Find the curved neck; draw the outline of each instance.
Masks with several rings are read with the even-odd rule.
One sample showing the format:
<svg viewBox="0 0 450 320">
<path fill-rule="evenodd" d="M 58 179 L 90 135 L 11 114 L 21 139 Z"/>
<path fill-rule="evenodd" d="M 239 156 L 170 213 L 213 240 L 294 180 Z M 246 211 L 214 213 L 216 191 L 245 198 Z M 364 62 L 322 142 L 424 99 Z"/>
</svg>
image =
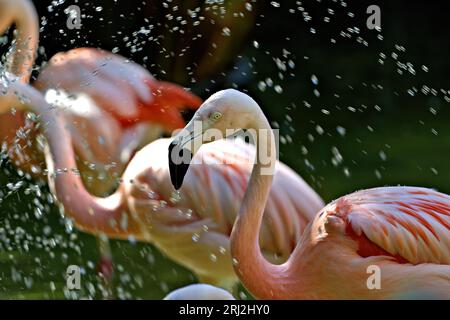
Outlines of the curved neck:
<svg viewBox="0 0 450 320">
<path fill-rule="evenodd" d="M 70 134 L 63 116 L 58 109 L 47 104 L 41 93 L 29 85 L 14 81 L 7 86 L 6 95 L 0 95 L 0 105 L 5 104 L 23 109 L 30 109 L 38 114 L 43 128 L 42 132 L 47 139 L 49 148 L 45 151 L 49 183 L 57 198 L 64 206 L 66 212 L 80 229 L 94 233 L 102 233 L 119 237 L 125 237 L 131 233 L 136 232 L 131 225 L 124 225 L 124 217 L 122 217 L 124 210 L 123 197 L 120 189 L 114 194 L 107 198 L 97 198 L 88 193 L 85 188 L 76 166 L 76 162 Z"/>
<path fill-rule="evenodd" d="M 280 281 L 288 276 L 286 268 L 287 264 L 281 265 L 274 265 L 267 261 L 262 254 L 259 243 L 259 235 L 261 227 L 264 210 L 269 194 L 275 169 L 276 157 L 275 139 L 271 127 L 260 109 L 260 114 L 259 118 L 255 119 L 252 128 L 256 129 L 256 158 L 246 192 L 237 218 L 231 234 L 231 250 L 235 270 L 245 286 L 255 297 L 265 299 L 282 298 L 284 290 Z M 270 159 L 268 167 L 267 162 L 263 163 L 266 159 Z"/>
<path fill-rule="evenodd" d="M 27 0 L 6 0 L 6 11 L 9 19 L 5 20 L 8 24 L 15 23 L 16 27 L 15 46 L 14 50 L 8 62 L 10 66 L 10 70 L 9 71 L 20 78 L 21 82 L 28 83 L 31 76 L 33 66 L 35 61 L 39 37 L 39 22 L 37 13 L 32 3 Z M 2 24 L 0 27 L 0 33 L 4 31 L 1 27 L 7 27 Z"/>
</svg>

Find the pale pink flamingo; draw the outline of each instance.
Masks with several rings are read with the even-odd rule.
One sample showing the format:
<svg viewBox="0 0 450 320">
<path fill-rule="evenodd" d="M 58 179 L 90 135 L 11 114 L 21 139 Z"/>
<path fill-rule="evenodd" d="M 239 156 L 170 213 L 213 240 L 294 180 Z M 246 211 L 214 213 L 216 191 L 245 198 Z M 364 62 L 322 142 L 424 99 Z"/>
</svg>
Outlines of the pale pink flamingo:
<svg viewBox="0 0 450 320">
<path fill-rule="evenodd" d="M 231 236 L 231 250 L 235 271 L 247 289 L 257 298 L 266 299 L 395 299 L 419 292 L 435 297 L 450 299 L 450 196 L 430 189 L 414 187 L 388 187 L 363 190 L 344 196 L 324 207 L 307 227 L 286 263 L 276 265 L 271 263 L 262 256 L 259 238 L 271 187 L 274 179 L 273 175 L 262 175 L 261 170 L 266 167 L 257 158 Z M 269 123 L 257 103 L 246 94 L 231 89 L 218 92 L 205 101 L 195 114 L 193 119 L 202 122 L 205 128 L 218 129 L 224 136 L 227 129 L 253 129 L 264 133 L 258 146 L 260 154 L 271 154 L 275 141 Z M 194 135 L 194 125 L 192 121 L 174 139 L 171 148 L 185 149 L 195 154 L 203 140 L 202 134 Z M 379 268 L 380 282 L 379 288 L 367 285 L 373 268 Z M 175 187 L 179 186 L 180 177 L 174 177 Z M 185 163 L 181 169 L 182 174 L 187 170 Z"/>
<path fill-rule="evenodd" d="M 172 139 L 159 139 L 140 150 L 132 159 L 122 177 L 123 182 L 114 194 L 106 198 L 97 198 L 87 192 L 77 172 L 74 153 L 64 120 L 59 109 L 50 109 L 39 93 L 16 82 L 9 85 L 8 94 L 1 99 L 13 99 L 17 108 L 27 107 L 37 112 L 46 128 L 45 132 L 49 145 L 49 150 L 46 154 L 50 185 L 65 209 L 67 215 L 73 219 L 77 227 L 88 232 L 105 234 L 110 237 L 126 239 L 131 236 L 138 240 L 151 242 L 169 257 L 196 273 L 202 282 L 229 286 L 237 280 L 233 268 L 229 248 L 229 236 L 249 179 L 255 148 L 243 142 L 218 141 L 203 148 L 196 156 L 205 160 L 187 173 L 179 198 L 173 194 L 166 153 Z M 266 257 L 275 263 L 283 262 L 290 254 L 306 225 L 323 205 L 322 200 L 296 173 L 282 163 L 277 163 L 274 184 L 270 194 L 260 239 L 261 247 Z M 29 97 L 25 104 L 16 95 Z"/>
<path fill-rule="evenodd" d="M 180 112 L 183 107 L 194 108 L 200 106 L 201 100 L 181 87 L 168 82 L 159 81 L 152 77 L 146 69 L 120 56 L 96 48 L 80 48 L 56 54 L 42 70 L 34 85 L 45 93 L 47 99 L 63 111 L 77 155 L 77 163 L 87 189 L 94 194 L 104 196 L 113 190 L 126 164 L 137 149 L 159 137 L 164 131 L 169 132 L 184 125 Z M 24 83 L 29 82 L 33 65 L 35 60 L 39 36 L 39 25 L 38 16 L 32 3 L 27 0 L 0 0 L 0 35 L 14 22 L 17 28 L 14 50 L 10 54 L 7 69 Z M 44 162 L 43 155 L 34 141 L 39 132 L 35 124 L 26 117 L 26 113 L 21 110 L 0 114 L 0 138 L 5 141 L 9 147 L 8 153 L 13 163 L 20 169 L 37 177 L 42 177 Z M 101 251 L 100 269 L 106 278 L 111 278 L 112 262 L 107 240 L 102 235 L 99 239 Z M 9 111 L 9 106 L 5 105 L 4 110 Z"/>
</svg>

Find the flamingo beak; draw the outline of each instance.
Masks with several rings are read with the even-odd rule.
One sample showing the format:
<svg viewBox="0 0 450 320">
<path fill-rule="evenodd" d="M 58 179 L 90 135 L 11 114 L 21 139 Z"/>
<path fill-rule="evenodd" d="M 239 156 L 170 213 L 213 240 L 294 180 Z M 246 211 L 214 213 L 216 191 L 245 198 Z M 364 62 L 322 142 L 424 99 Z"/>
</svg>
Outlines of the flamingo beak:
<svg viewBox="0 0 450 320">
<path fill-rule="evenodd" d="M 170 175 L 172 184 L 176 190 L 180 189 L 183 183 L 185 176 L 187 173 L 190 165 L 194 156 L 197 152 L 203 142 L 203 132 L 200 126 L 195 125 L 196 122 L 192 120 L 181 132 L 176 135 L 171 143 L 170 143 L 168 152 L 169 168 Z"/>
<path fill-rule="evenodd" d="M 176 141 L 172 141 L 169 146 L 169 169 L 171 181 L 172 184 L 176 190 L 180 189 L 183 183 L 186 174 L 189 168 L 190 163 L 192 158 L 192 153 L 187 149 L 180 147 L 180 144 Z M 187 161 L 179 161 L 179 159 L 187 159 Z"/>
</svg>

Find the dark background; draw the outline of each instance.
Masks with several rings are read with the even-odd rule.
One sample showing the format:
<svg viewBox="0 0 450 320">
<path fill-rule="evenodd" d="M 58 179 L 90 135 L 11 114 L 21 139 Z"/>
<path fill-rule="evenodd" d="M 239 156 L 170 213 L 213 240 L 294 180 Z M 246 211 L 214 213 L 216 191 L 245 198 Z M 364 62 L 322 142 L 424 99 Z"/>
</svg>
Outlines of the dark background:
<svg viewBox="0 0 450 320">
<path fill-rule="evenodd" d="M 157 78 L 176 82 L 190 88 L 204 99 L 221 88 L 234 87 L 247 92 L 259 102 L 274 127 L 279 127 L 281 134 L 280 159 L 296 170 L 327 202 L 341 195 L 363 188 L 387 185 L 414 185 L 434 188 L 450 194 L 450 130 L 449 39 L 450 31 L 449 6 L 442 1 L 347 1 L 344 7 L 340 1 L 279 1 L 279 8 L 268 1 L 251 1 L 252 11 L 246 10 L 245 1 L 224 1 L 228 13 L 222 16 L 219 9 L 202 1 L 171 1 L 166 7 L 162 1 L 105 1 L 78 2 L 83 15 L 81 30 L 67 30 L 64 9 L 77 1 L 68 1 L 53 7 L 50 1 L 35 1 L 41 20 L 41 50 L 35 74 L 39 73 L 39 66 L 57 52 L 81 46 L 92 46 L 115 51 L 147 67 Z M 4 159 L 0 173 L 0 198 L 0 242 L 4 250 L 0 251 L 0 298 L 67 298 L 63 291 L 65 268 L 69 263 L 84 265 L 83 290 L 74 297 L 98 296 L 98 281 L 93 267 L 98 255 L 94 237 L 70 229 L 54 205 L 49 205 L 45 195 L 48 190 L 42 185 L 43 197 L 26 191 L 37 183 L 19 177 L 8 161 Z M 115 280 L 119 298 L 161 298 L 168 290 L 196 281 L 190 273 L 161 256 L 151 245 L 122 241 L 113 241 L 114 258 L 119 272 Z M 366 29 L 366 9 L 369 4 L 378 4 L 381 9 L 381 32 Z M 186 11 L 199 7 L 205 18 L 197 27 Z M 148 29 L 153 26 L 149 34 L 135 33 L 143 27 Z M 36 208 L 41 206 L 45 214 L 36 216 Z M 307 11 L 311 21 L 305 21 L 302 14 Z M 4 53 L 9 45 L 0 45 L 0 52 Z M 414 72 L 402 69 L 410 63 Z M 18 186 L 13 192 L 7 182 Z M 224 28 L 229 28 L 230 36 L 224 35 Z M 172 31 L 177 26 L 185 32 Z"/>
</svg>

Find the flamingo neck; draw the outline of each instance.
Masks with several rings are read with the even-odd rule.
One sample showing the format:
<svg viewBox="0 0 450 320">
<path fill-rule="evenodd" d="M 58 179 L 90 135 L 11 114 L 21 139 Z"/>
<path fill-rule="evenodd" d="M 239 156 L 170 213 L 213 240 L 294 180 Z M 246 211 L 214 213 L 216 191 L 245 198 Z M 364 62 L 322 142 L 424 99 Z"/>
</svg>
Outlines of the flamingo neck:
<svg viewBox="0 0 450 320">
<path fill-rule="evenodd" d="M 43 132 L 48 142 L 48 147 L 45 153 L 50 187 L 64 206 L 66 212 L 80 229 L 94 233 L 103 233 L 107 235 L 121 236 L 126 237 L 127 232 L 134 232 L 123 225 L 123 197 L 120 189 L 108 198 L 97 198 L 88 193 L 84 186 L 76 165 L 75 155 L 70 135 L 63 116 L 58 109 L 48 105 L 41 93 L 32 87 L 16 80 L 7 84 L 5 95 L 0 95 L 0 105 L 14 106 L 22 109 L 27 108 L 37 113 L 43 126 Z M 0 93 L 3 90 L 0 82 Z"/>
<path fill-rule="evenodd" d="M 242 204 L 231 235 L 231 250 L 235 270 L 246 288 L 257 298 L 267 299 L 282 298 L 284 290 L 282 283 L 287 276 L 287 272 L 286 265 L 274 265 L 267 261 L 262 254 L 259 242 L 259 235 L 264 211 L 271 187 L 276 160 L 275 149 L 275 139 L 271 128 L 266 118 L 260 110 L 261 114 L 252 127 L 256 129 L 257 135 L 255 140 L 256 146 L 256 158 L 246 192 L 244 196 Z M 269 170 L 270 174 L 265 170 L 268 166 L 263 164 L 263 159 L 271 158 L 269 166 L 273 168 Z"/>
<path fill-rule="evenodd" d="M 30 1 L 25 0 L 23 1 L 16 1 L 14 4 L 16 31 L 15 44 L 15 48 L 9 62 L 10 64 L 10 72 L 19 77 L 21 82 L 26 83 L 30 81 L 33 66 L 36 58 L 39 36 L 39 22 L 37 13 L 33 5 Z"/>
</svg>

